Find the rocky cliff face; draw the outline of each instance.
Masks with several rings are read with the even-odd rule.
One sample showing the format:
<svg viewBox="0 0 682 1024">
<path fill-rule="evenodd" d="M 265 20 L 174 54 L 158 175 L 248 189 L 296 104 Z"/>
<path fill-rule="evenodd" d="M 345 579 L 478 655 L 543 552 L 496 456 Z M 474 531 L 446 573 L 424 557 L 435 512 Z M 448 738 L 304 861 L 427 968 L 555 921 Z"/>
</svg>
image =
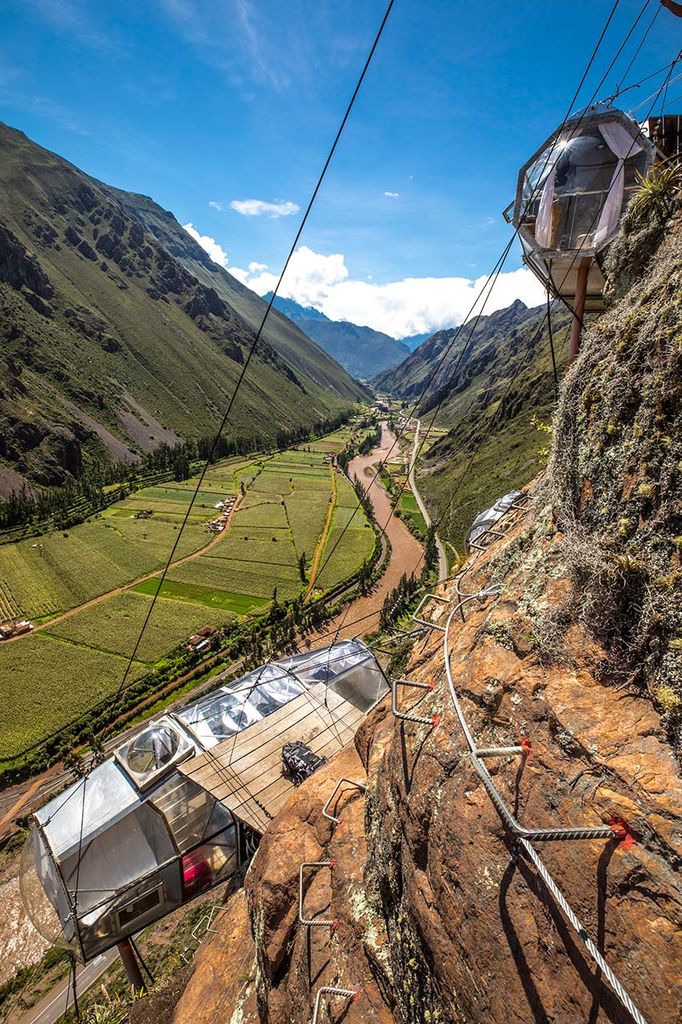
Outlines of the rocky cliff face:
<svg viewBox="0 0 682 1024">
<path fill-rule="evenodd" d="M 89 466 L 106 461 L 133 461 L 161 444 L 214 435 L 236 385 L 267 306 L 208 258 L 174 218 L 147 199 L 112 190 L 0 122 L 0 498 L 25 483 L 42 486 L 67 484 Z M 246 437 L 316 422 L 366 396 L 366 391 L 281 314 L 269 318 L 230 418 L 232 435 Z"/>
<path fill-rule="evenodd" d="M 648 1023 L 675 1024 L 682 1012 L 682 886 L 682 780 L 675 752 L 680 712 L 680 506 L 682 475 L 679 387 L 682 233 L 674 224 L 644 276 L 589 334 L 565 384 L 549 471 L 531 487 L 535 501 L 467 570 L 461 589 L 470 594 L 499 583 L 500 593 L 469 602 L 452 623 L 449 656 L 453 682 L 477 746 L 509 746 L 526 737 L 533 747 L 530 757 L 506 756 L 487 763 L 509 810 L 527 827 L 598 826 L 621 818 L 628 822 L 609 839 L 538 843 L 543 860 L 586 930 L 576 933 L 522 847 L 510 837 L 473 767 L 446 680 L 443 634 L 434 629 L 415 645 L 405 675 L 433 686 L 402 698 L 435 724 L 397 721 L 385 702 L 368 717 L 351 748 L 306 783 L 268 830 L 241 891 L 229 902 L 219 933 L 200 951 L 193 976 L 175 1012 L 174 1024 L 309 1022 L 318 988 L 334 985 L 358 993 L 357 1001 L 330 998 L 319 1020 L 520 1024 L 625 1024 L 632 1019 L 585 949 L 585 934 L 592 938 Z M 338 923 L 308 931 L 297 920 L 298 870 L 301 861 L 329 861 L 333 866 L 312 873 L 305 900 L 306 912 Z M 365 782 L 368 791 L 345 790 L 339 801 L 341 824 L 334 827 L 321 816 L 321 808 L 341 775 Z M 439 591 L 451 604 L 431 604 L 428 614 L 441 627 L 457 602 L 454 585 L 448 583 Z"/>
</svg>

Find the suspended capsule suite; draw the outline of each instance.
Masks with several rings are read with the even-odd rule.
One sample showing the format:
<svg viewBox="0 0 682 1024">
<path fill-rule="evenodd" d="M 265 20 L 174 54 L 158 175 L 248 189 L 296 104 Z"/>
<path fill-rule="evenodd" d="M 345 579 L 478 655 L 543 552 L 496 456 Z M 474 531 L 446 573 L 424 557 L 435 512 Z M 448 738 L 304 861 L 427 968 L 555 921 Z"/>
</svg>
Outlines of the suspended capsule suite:
<svg viewBox="0 0 682 1024">
<path fill-rule="evenodd" d="M 624 211 L 639 183 L 638 174 L 644 176 L 656 158 L 656 148 L 643 133 L 638 123 L 621 111 L 599 105 L 568 120 L 550 136 L 520 170 L 511 221 L 518 230 L 524 252 L 524 261 L 554 296 L 563 299 L 575 312 L 572 356 L 577 351 L 583 312 L 602 312 L 605 280 L 602 271 L 604 251 L 616 235 Z"/>
<path fill-rule="evenodd" d="M 281 747 L 291 740 L 303 740 L 331 757 L 349 739 L 365 713 L 388 691 L 385 676 L 369 649 L 359 640 L 343 640 L 327 646 L 295 654 L 264 665 L 181 708 L 150 721 L 86 777 L 70 786 L 33 815 L 30 834 L 22 856 L 20 886 L 26 911 L 36 930 L 53 944 L 66 946 L 86 962 L 227 879 L 252 855 L 258 833 L 262 833 L 295 787 L 282 773 Z"/>
</svg>

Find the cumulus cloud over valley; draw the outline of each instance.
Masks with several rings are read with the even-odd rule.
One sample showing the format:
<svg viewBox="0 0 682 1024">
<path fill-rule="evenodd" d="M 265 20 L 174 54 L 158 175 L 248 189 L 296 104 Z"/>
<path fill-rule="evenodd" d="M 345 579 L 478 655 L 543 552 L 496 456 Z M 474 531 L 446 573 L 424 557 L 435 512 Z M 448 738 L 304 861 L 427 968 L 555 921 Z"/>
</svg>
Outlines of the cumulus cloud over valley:
<svg viewBox="0 0 682 1024">
<path fill-rule="evenodd" d="M 313 306 L 333 320 L 345 320 L 382 331 L 397 338 L 449 328 L 463 321 L 476 297 L 486 287 L 488 275 L 472 279 L 461 277 L 442 277 L 410 278 L 382 284 L 351 278 L 342 253 L 324 255 L 302 245 L 294 253 L 279 293 L 282 297 L 291 298 L 305 306 Z M 518 298 L 530 306 L 539 305 L 545 296 L 542 287 L 529 270 L 522 268 L 500 275 L 492 289 L 486 312 L 504 308 Z M 274 289 L 278 275 L 258 269 L 258 264 L 251 263 L 248 271 L 232 267 L 230 272 L 260 295 Z"/>
<path fill-rule="evenodd" d="M 484 290 L 489 279 L 487 275 L 472 279 L 461 277 L 434 277 L 408 278 L 383 284 L 351 278 L 343 253 L 323 254 L 301 245 L 293 255 L 279 293 L 281 297 L 293 299 L 302 305 L 315 307 L 333 320 L 344 320 L 378 330 L 397 338 L 435 331 L 457 325 L 466 317 L 475 298 Z M 486 305 L 486 313 L 505 307 L 518 298 L 530 306 L 540 305 L 544 298 L 543 288 L 529 270 L 522 268 L 498 275 Z M 264 263 L 251 261 L 247 268 L 229 267 L 231 274 L 261 296 L 273 290 L 278 280 L 278 274 L 270 272 Z M 228 255 L 213 237 L 201 234 L 191 222 L 183 226 L 217 264 L 228 269 Z"/>
<path fill-rule="evenodd" d="M 284 216 L 288 216 L 298 213 L 300 208 L 296 203 L 289 201 L 268 202 L 260 199 L 248 199 L 244 200 L 231 200 L 229 206 L 232 210 L 243 216 L 268 216 L 276 219 Z M 211 205 L 218 209 L 225 208 L 219 204 L 213 203 Z"/>
</svg>

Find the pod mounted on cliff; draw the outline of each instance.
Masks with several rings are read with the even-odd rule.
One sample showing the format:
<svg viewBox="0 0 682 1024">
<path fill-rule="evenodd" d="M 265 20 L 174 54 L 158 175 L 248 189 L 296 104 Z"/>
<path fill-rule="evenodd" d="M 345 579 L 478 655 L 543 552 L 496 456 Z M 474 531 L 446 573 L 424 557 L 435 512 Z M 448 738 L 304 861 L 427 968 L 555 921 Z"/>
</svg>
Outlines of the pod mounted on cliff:
<svg viewBox="0 0 682 1024">
<path fill-rule="evenodd" d="M 574 115 L 555 130 L 519 171 L 515 201 L 504 213 L 518 231 L 524 252 L 523 260 L 554 296 L 564 301 L 574 312 L 570 357 L 577 354 L 584 312 L 602 312 L 605 280 L 601 268 L 601 256 L 617 232 L 622 215 L 638 184 L 638 174 L 644 176 L 656 157 L 656 148 L 635 120 L 620 110 L 598 104 Z"/>
<path fill-rule="evenodd" d="M 467 553 L 471 553 L 473 547 L 504 517 L 507 512 L 521 496 L 522 492 L 518 490 L 513 490 L 497 500 L 494 504 L 480 513 L 473 522 L 465 537 L 465 545 Z"/>
<path fill-rule="evenodd" d="M 22 860 L 21 891 L 28 915 L 39 933 L 87 961 L 230 877 L 253 852 L 253 833 L 262 833 L 294 787 L 281 773 L 281 750 L 287 740 L 304 741 L 316 757 L 330 757 L 351 738 L 364 714 L 388 691 L 384 674 L 366 645 L 348 640 L 269 663 L 186 706 L 149 722 L 109 758 L 34 814 Z"/>
</svg>

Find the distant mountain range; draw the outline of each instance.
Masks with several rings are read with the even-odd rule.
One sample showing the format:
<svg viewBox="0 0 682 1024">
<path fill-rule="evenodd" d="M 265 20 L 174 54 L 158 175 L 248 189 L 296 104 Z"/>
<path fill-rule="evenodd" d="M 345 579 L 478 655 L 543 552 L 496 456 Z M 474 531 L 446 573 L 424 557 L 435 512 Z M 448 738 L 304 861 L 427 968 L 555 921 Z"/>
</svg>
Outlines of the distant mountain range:
<svg viewBox="0 0 682 1024">
<path fill-rule="evenodd" d="M 285 314 L 351 374 L 361 380 L 366 380 L 402 362 L 414 347 L 428 335 L 419 335 L 400 340 L 365 326 L 361 326 L 345 321 L 334 321 L 313 307 L 304 307 L 292 299 L 278 297 L 274 300 L 274 307 Z M 264 296 L 264 301 L 269 301 L 272 295 L 272 291 Z"/>
<path fill-rule="evenodd" d="M 508 307 L 481 318 L 476 326 L 440 331 L 426 340 L 399 365 L 377 376 L 372 383 L 377 390 L 404 401 L 410 409 L 416 402 L 441 358 L 443 364 L 420 402 L 417 414 L 427 427 L 437 410 L 436 425 L 450 428 L 429 450 L 419 473 L 419 486 L 439 523 L 439 534 L 460 552 L 464 534 L 476 514 L 502 494 L 529 481 L 542 465 L 542 451 L 547 445 L 547 435 L 533 425 L 533 418 L 549 425 L 553 414 L 554 389 L 545 308 L 528 309 L 519 299 Z M 560 368 L 565 362 L 570 315 L 562 309 L 553 313 L 556 354 Z"/>
<path fill-rule="evenodd" d="M 0 497 L 28 482 L 46 485 L 63 483 L 95 459 L 130 460 L 164 442 L 210 435 L 217 429 L 265 309 L 264 301 L 216 264 L 169 213 L 148 198 L 109 187 L 28 139 L 24 134 L 0 123 Z M 275 435 L 277 430 L 316 423 L 367 396 L 367 392 L 334 360 L 283 314 L 272 312 L 228 423 L 231 436 Z"/>
</svg>

